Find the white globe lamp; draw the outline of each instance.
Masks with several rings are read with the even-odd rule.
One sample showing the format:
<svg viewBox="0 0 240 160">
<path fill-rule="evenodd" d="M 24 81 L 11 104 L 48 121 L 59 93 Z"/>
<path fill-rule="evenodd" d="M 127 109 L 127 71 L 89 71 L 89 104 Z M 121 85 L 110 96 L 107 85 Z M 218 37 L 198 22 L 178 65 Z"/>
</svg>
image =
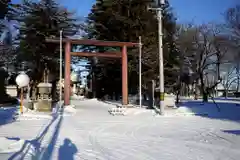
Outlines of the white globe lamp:
<svg viewBox="0 0 240 160">
<path fill-rule="evenodd" d="M 19 87 L 20 88 L 28 86 L 30 80 L 28 75 L 23 72 L 21 72 L 16 78 L 16 83 Z"/>
<path fill-rule="evenodd" d="M 21 93 L 20 97 L 21 95 L 20 102 L 20 112 L 23 113 L 23 87 L 27 87 L 29 84 L 30 79 L 28 75 L 23 72 L 21 72 L 16 78 L 16 84 L 17 84 L 20 89 L 21 87 Z"/>
</svg>

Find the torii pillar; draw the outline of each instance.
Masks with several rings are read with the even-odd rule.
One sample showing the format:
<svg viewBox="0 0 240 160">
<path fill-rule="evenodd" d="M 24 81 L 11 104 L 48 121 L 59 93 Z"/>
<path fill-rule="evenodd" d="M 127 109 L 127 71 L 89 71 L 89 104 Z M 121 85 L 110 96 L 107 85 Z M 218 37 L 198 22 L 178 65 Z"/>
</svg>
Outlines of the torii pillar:
<svg viewBox="0 0 240 160">
<path fill-rule="evenodd" d="M 65 44 L 65 65 L 64 63 L 65 68 L 65 72 L 64 75 L 65 73 L 64 84 L 64 105 L 67 106 L 65 105 L 70 105 L 71 88 L 71 84 L 70 86 L 71 80 L 70 76 L 71 72 L 71 44 L 68 40 Z"/>
<path fill-rule="evenodd" d="M 127 47 L 125 44 L 122 48 L 122 105 L 127 105 L 128 103 L 128 62 L 127 51 Z"/>
</svg>

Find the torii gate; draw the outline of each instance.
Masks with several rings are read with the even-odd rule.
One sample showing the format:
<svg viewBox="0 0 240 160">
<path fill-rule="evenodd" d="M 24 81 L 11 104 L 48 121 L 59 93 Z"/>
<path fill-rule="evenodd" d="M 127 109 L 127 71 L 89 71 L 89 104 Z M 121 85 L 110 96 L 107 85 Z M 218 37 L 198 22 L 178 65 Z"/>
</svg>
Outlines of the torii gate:
<svg viewBox="0 0 240 160">
<path fill-rule="evenodd" d="M 132 47 L 139 46 L 139 43 L 125 42 L 108 41 L 104 41 L 85 39 L 69 39 L 65 38 L 67 39 L 62 39 L 62 43 L 66 44 L 65 45 L 65 68 L 64 89 L 64 105 L 70 105 L 70 84 L 71 78 L 70 80 L 71 68 L 71 56 L 96 57 L 101 57 L 118 58 L 122 58 L 122 105 L 127 105 L 128 103 L 128 62 L 127 51 L 127 47 Z M 121 52 L 109 52 L 99 53 L 93 52 L 95 53 L 87 52 L 72 52 L 71 50 L 71 46 L 72 44 L 83 45 L 95 46 L 116 47 L 121 47 Z M 46 39 L 46 42 L 54 43 L 58 43 L 61 41 L 58 39 Z"/>
</svg>

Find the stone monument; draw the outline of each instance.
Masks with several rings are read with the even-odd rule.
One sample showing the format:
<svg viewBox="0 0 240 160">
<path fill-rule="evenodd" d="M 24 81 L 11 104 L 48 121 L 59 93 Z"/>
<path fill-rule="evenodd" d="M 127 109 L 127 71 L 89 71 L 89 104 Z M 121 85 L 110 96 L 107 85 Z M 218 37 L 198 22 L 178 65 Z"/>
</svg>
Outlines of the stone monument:
<svg viewBox="0 0 240 160">
<path fill-rule="evenodd" d="M 37 110 L 41 112 L 51 112 L 52 110 L 52 95 L 51 97 L 52 84 L 50 83 L 48 83 L 48 76 L 49 72 L 46 68 L 44 71 L 44 82 L 38 84 L 38 95 L 37 102 L 38 100 L 37 105 Z"/>
</svg>

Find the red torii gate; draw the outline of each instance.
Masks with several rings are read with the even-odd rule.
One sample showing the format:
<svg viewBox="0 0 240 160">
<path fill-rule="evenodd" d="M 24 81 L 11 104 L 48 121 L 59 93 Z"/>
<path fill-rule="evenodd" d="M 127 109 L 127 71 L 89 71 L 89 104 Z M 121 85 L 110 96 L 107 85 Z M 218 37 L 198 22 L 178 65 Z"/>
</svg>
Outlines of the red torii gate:
<svg viewBox="0 0 240 160">
<path fill-rule="evenodd" d="M 70 39 L 64 38 L 66 39 L 62 39 L 62 43 L 66 44 L 65 45 L 65 69 L 64 90 L 64 105 L 70 105 L 70 93 L 71 93 L 70 89 L 70 85 L 71 77 L 70 79 L 71 69 L 71 56 L 76 56 L 91 57 L 89 56 L 96 57 L 101 57 L 118 58 L 122 58 L 122 105 L 127 105 L 128 103 L 128 64 L 127 51 L 127 47 L 132 47 L 139 46 L 139 43 L 126 42 L 106 41 L 95 40 L 85 39 Z M 99 53 L 93 52 L 95 53 L 87 52 L 71 52 L 71 46 L 72 44 L 83 45 L 95 46 L 116 47 L 121 47 L 121 52 L 109 52 Z M 58 39 L 46 39 L 46 42 L 54 43 L 58 43 L 61 41 Z"/>
</svg>

